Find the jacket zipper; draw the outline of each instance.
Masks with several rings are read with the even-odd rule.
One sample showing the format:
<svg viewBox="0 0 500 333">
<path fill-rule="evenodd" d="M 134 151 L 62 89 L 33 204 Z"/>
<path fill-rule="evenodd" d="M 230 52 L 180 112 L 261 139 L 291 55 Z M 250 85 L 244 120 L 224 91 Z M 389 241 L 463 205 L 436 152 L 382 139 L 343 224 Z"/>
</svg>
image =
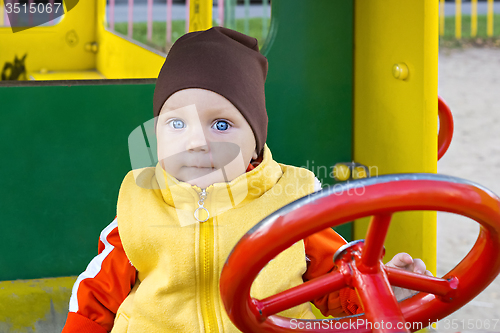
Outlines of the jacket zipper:
<svg viewBox="0 0 500 333">
<path fill-rule="evenodd" d="M 200 222 L 200 284 L 201 306 L 205 332 L 208 333 L 219 333 L 215 310 L 214 299 L 212 288 L 214 282 L 213 269 L 213 259 L 214 238 L 213 217 L 210 217 L 209 211 L 204 206 L 204 201 L 207 197 L 206 189 L 203 189 L 199 194 L 200 199 L 198 202 L 199 207 L 195 210 L 194 215 L 196 219 Z M 206 219 L 200 218 L 201 211 L 205 211 L 207 215 Z"/>
<path fill-rule="evenodd" d="M 206 189 L 202 189 L 201 193 L 199 193 L 200 200 L 198 202 L 199 207 L 194 211 L 194 215 L 195 219 L 199 222 L 206 222 L 209 218 L 210 217 L 209 212 L 204 206 L 204 200 L 206 199 L 207 195 Z M 203 221 L 201 216 L 200 218 L 200 213 L 203 211 L 205 211 L 207 215 L 206 219 L 203 219 Z"/>
</svg>

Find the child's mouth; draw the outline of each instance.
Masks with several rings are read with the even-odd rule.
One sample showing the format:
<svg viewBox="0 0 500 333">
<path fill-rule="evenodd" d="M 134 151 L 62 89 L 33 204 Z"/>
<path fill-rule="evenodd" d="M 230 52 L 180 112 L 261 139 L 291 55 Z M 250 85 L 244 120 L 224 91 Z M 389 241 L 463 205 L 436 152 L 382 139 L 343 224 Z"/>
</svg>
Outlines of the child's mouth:
<svg viewBox="0 0 500 333">
<path fill-rule="evenodd" d="M 189 168 L 204 169 L 215 169 L 212 167 L 196 166 L 186 166 L 184 167 Z"/>
</svg>

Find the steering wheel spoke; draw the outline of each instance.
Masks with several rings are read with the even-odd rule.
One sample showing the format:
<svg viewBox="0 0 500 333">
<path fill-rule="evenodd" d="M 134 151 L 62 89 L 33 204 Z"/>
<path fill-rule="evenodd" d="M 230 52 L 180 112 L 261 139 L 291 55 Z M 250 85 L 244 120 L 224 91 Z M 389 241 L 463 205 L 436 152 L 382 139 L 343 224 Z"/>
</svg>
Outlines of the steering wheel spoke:
<svg viewBox="0 0 500 333">
<path fill-rule="evenodd" d="M 385 269 L 388 279 L 391 285 L 412 290 L 433 294 L 441 297 L 441 300 L 446 301 L 451 301 L 455 293 L 458 288 L 459 282 L 456 277 L 451 277 L 448 279 L 428 276 L 405 271 L 401 269 L 386 266 Z"/>
<path fill-rule="evenodd" d="M 362 254 L 362 265 L 361 270 L 370 271 L 379 267 L 379 262 L 383 255 L 384 249 L 383 245 L 391 222 L 392 214 L 380 214 L 372 216 L 368 229 Z"/>
<path fill-rule="evenodd" d="M 306 282 L 300 285 L 264 299 L 257 302 L 257 308 L 263 317 L 267 317 L 285 310 L 310 301 L 334 291 L 339 290 L 347 286 L 343 275 L 338 271 L 334 271 L 330 273 Z"/>
</svg>

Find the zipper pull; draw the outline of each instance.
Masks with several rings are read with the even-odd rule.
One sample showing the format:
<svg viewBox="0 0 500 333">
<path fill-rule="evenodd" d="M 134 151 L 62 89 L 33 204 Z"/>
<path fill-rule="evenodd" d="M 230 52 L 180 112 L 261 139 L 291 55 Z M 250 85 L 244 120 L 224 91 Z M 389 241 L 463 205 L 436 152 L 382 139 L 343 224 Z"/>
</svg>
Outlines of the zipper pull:
<svg viewBox="0 0 500 333">
<path fill-rule="evenodd" d="M 206 189 L 202 189 L 201 193 L 199 194 L 200 198 L 200 199 L 198 202 L 199 207 L 194 211 L 194 215 L 195 219 L 199 222 L 206 222 L 209 218 L 210 217 L 209 212 L 203 205 L 204 205 L 204 201 L 207 197 L 207 194 Z M 207 217 L 206 219 L 202 220 L 199 219 L 199 211 L 202 210 L 206 211 Z"/>
</svg>

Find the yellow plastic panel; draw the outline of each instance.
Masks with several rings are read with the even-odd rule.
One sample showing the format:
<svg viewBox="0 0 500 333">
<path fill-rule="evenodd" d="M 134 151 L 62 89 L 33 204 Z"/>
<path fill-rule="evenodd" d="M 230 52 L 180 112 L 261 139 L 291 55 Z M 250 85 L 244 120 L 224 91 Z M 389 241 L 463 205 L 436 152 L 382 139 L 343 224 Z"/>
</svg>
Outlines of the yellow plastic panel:
<svg viewBox="0 0 500 333">
<path fill-rule="evenodd" d="M 124 36 L 121 37 L 114 33 L 101 29 L 98 38 L 100 47 L 97 58 L 97 70 L 103 74 L 106 78 L 111 79 L 153 78 L 157 78 L 160 70 L 165 60 L 166 55 L 150 50 L 145 47 L 141 47 L 139 43 L 130 41 Z"/>
<path fill-rule="evenodd" d="M 146 46 L 138 42 L 130 40 L 128 37 L 109 31 L 105 29 L 106 23 L 105 10 L 106 0 L 97 0 L 98 4 L 97 18 L 97 38 L 98 48 L 96 69 L 108 79 L 150 78 L 157 78 L 160 70 L 165 60 L 166 54 L 153 50 Z"/>
<path fill-rule="evenodd" d="M 41 26 L 13 33 L 10 27 L 0 27 L 0 63 L 3 67 L 4 62 L 13 62 L 16 55 L 19 59 L 26 53 L 27 55 L 25 62 L 27 72 L 37 72 L 42 69 L 49 71 L 82 70 L 95 69 L 95 54 L 85 50 L 85 44 L 95 41 L 96 11 L 96 1 L 85 1 L 81 0 L 75 7 L 63 16 L 61 22 L 54 26 Z"/>
<path fill-rule="evenodd" d="M 356 0 L 355 7 L 354 140 L 354 160 L 368 166 L 372 175 L 399 173 L 426 172 L 435 173 L 437 169 L 437 89 L 438 67 L 438 0 Z M 409 212 L 395 214 L 385 243 L 386 249 L 385 262 L 398 252 L 406 252 L 415 257 L 422 258 L 432 272 L 436 273 L 436 212 Z M 367 219 L 355 222 L 354 235 L 356 239 L 365 238 Z M 395 64 L 399 64 L 402 69 L 406 64 L 408 71 L 407 78 L 395 75 L 405 72 L 393 72 Z"/>
<path fill-rule="evenodd" d="M 91 70 L 87 71 L 73 71 L 51 72 L 30 72 L 30 80 L 89 80 L 104 79 L 105 77 L 96 70 Z"/>
</svg>

